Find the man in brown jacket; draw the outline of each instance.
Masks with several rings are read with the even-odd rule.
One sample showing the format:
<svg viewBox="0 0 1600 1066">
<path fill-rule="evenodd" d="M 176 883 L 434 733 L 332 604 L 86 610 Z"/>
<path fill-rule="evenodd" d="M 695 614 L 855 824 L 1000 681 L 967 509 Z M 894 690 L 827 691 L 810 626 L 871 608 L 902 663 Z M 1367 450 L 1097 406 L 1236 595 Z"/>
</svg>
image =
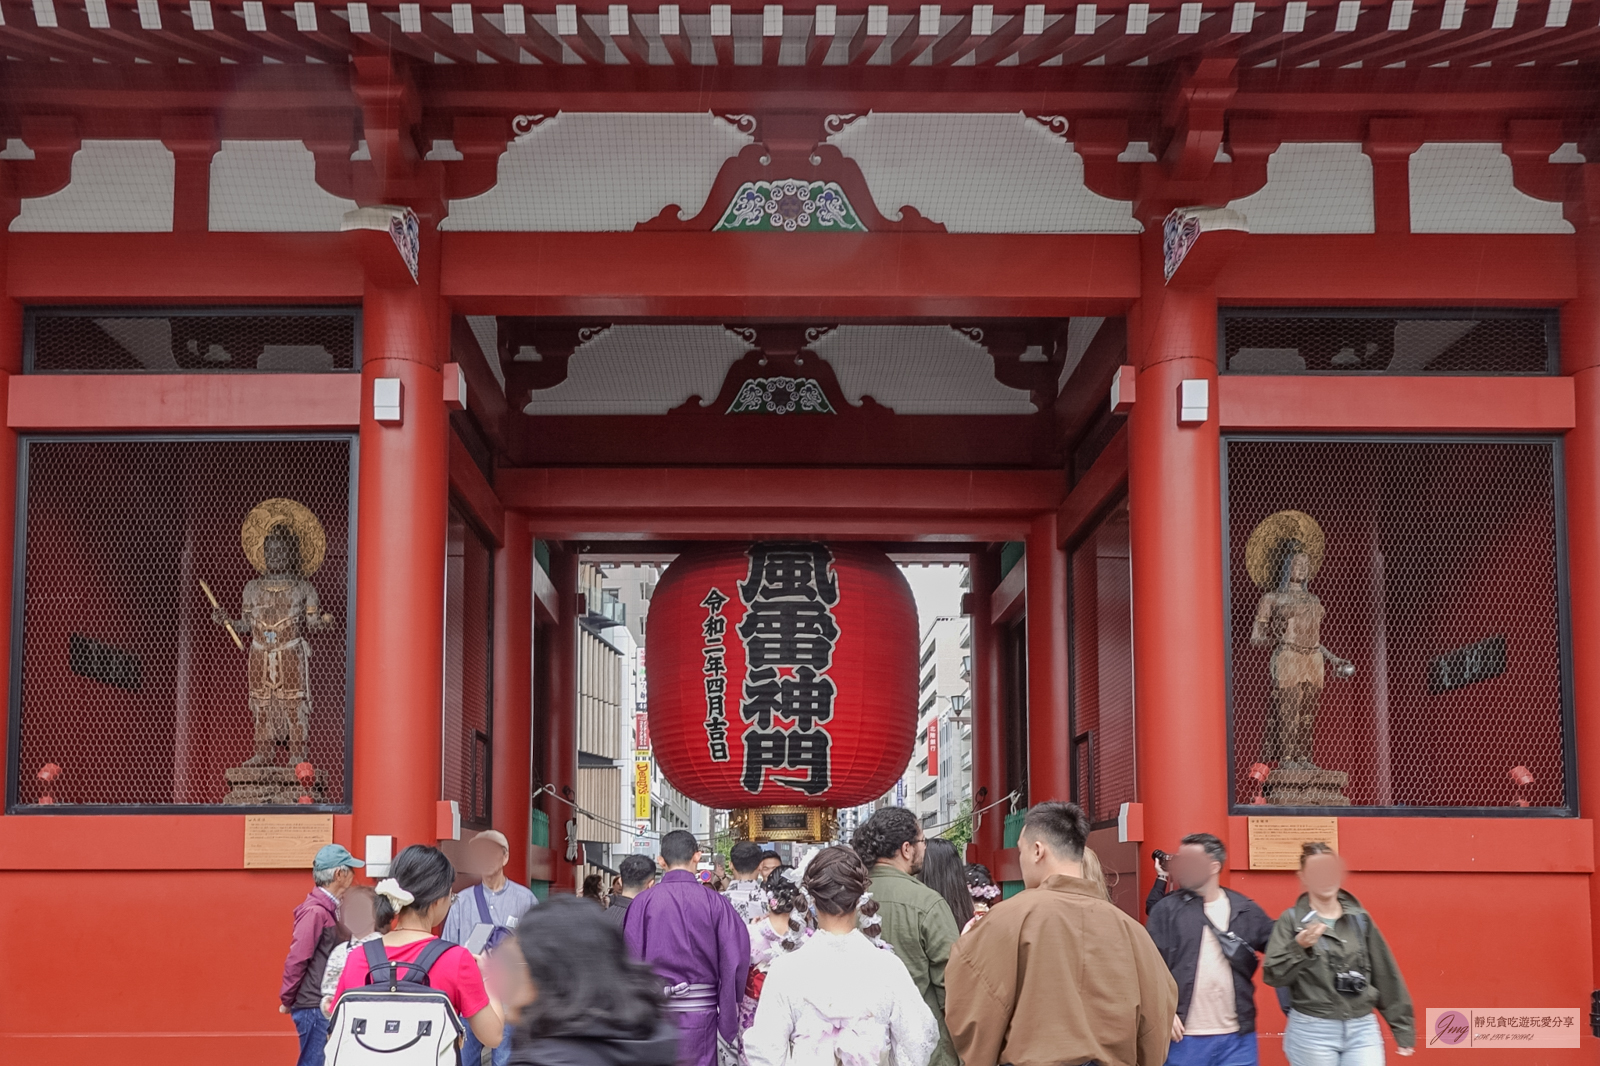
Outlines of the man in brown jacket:
<svg viewBox="0 0 1600 1066">
<path fill-rule="evenodd" d="M 1025 892 L 994 907 L 971 931 L 957 940 L 946 970 L 946 1020 L 963 1066 L 1159 1066 L 1165 1061 L 1177 999 L 1176 984 L 1143 926 L 1106 900 L 1095 885 L 1082 877 L 1082 858 L 1090 823 L 1077 805 L 1051 801 L 1030 809 L 1018 842 Z"/>
</svg>

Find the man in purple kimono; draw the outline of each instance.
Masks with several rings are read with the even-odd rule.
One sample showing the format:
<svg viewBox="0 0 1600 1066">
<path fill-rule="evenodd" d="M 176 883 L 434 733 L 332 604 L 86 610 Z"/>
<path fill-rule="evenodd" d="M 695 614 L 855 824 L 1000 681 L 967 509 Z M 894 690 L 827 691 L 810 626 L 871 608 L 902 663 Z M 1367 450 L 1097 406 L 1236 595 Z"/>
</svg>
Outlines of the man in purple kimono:
<svg viewBox="0 0 1600 1066">
<path fill-rule="evenodd" d="M 678 1066 L 718 1066 L 718 1038 L 737 1048 L 739 1034 L 739 1009 L 749 967 L 750 941 L 747 925 L 723 895 L 698 882 L 695 872 L 702 853 L 692 833 L 676 829 L 662 836 L 661 855 L 666 871 L 655 886 L 640 893 L 628 907 L 623 932 L 631 954 L 649 964 L 662 977 L 667 990 L 667 1006 L 675 1015 L 680 1031 Z"/>
</svg>

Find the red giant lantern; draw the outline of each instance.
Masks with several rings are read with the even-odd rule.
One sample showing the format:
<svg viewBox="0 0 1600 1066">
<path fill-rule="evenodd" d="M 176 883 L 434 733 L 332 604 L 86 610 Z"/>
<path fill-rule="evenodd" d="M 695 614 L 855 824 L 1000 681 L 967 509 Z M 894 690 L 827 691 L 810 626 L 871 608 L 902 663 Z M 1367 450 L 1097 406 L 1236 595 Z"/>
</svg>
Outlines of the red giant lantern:
<svg viewBox="0 0 1600 1066">
<path fill-rule="evenodd" d="M 910 587 L 898 569 L 881 551 L 861 546 L 766 542 L 702 547 L 680 555 L 666 571 L 652 596 L 650 613 L 648 711 L 653 751 L 665 775 L 684 794 L 708 806 L 752 811 L 735 822 L 747 835 L 768 839 L 814 839 L 828 834 L 823 810 L 855 805 L 882 795 L 900 776 L 912 752 L 917 714 L 917 617 Z"/>
</svg>

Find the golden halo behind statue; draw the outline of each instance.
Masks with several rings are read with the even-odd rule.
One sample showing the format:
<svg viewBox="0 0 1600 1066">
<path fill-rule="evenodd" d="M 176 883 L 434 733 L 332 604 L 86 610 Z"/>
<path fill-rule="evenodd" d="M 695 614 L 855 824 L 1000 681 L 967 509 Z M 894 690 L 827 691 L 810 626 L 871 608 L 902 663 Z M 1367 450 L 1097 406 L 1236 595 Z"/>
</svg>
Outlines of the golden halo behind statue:
<svg viewBox="0 0 1600 1066">
<path fill-rule="evenodd" d="M 1308 556 L 1310 577 L 1314 577 L 1321 567 L 1325 552 L 1324 532 L 1314 518 L 1302 511 L 1284 510 L 1271 515 L 1261 521 L 1250 535 L 1245 550 L 1245 566 L 1256 587 L 1266 590 L 1277 587 L 1285 546 L 1290 541 L 1298 542 L 1302 551 Z"/>
<path fill-rule="evenodd" d="M 252 566 L 261 574 L 267 573 L 264 545 L 267 536 L 275 527 L 284 526 L 295 536 L 299 547 L 301 576 L 310 577 L 323 564 L 326 551 L 326 536 L 323 526 L 313 512 L 297 501 L 285 498 L 271 498 L 258 503 L 247 515 L 240 532 L 242 549 Z"/>
</svg>

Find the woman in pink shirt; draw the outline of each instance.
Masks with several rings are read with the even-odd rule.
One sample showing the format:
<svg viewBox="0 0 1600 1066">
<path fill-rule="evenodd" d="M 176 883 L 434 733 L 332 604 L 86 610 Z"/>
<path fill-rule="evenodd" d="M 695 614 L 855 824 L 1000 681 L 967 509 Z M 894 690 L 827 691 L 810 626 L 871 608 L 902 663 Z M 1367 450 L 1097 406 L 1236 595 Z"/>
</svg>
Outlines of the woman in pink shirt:
<svg viewBox="0 0 1600 1066">
<path fill-rule="evenodd" d="M 402 850 L 390 867 L 391 877 L 380 881 L 375 890 L 377 927 L 384 932 L 381 940 L 387 959 L 396 962 L 413 962 L 434 938 L 432 930 L 445 920 L 453 900 L 454 868 L 442 852 L 435 848 L 415 844 Z M 481 970 L 483 960 L 459 946 L 451 946 L 434 964 L 427 978 L 431 988 L 446 993 L 459 1016 L 467 1023 L 481 1044 L 492 1049 L 501 1043 L 503 1011 L 486 989 Z M 334 1006 L 344 993 L 368 983 L 369 967 L 364 951 L 351 951 L 335 992 Z"/>
</svg>

